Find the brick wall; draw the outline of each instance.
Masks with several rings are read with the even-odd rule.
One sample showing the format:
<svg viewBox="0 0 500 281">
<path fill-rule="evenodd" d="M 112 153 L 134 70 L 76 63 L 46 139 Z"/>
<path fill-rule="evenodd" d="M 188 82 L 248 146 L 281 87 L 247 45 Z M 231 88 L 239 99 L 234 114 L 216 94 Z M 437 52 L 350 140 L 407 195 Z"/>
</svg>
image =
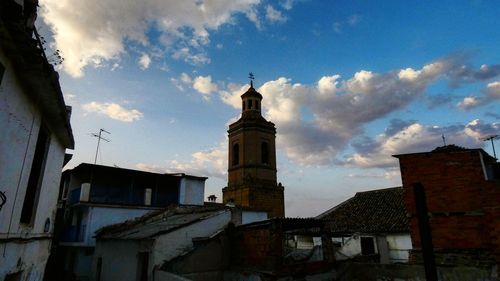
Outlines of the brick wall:
<svg viewBox="0 0 500 281">
<path fill-rule="evenodd" d="M 265 187 L 246 186 L 248 187 L 228 188 L 223 188 L 223 200 L 226 204 L 232 198 L 237 206 L 247 207 L 251 207 L 252 209 L 266 211 L 268 212 L 268 218 L 280 217 L 284 217 L 284 188 L 281 186 Z"/>
<path fill-rule="evenodd" d="M 434 249 L 438 253 L 452 252 L 456 254 L 458 250 L 466 254 L 475 249 L 481 253 L 485 251 L 495 255 L 497 264 L 500 264 L 500 180 L 486 180 L 482 163 L 482 159 L 487 163 L 494 161 L 481 150 L 477 149 L 468 150 L 409 154 L 396 156 L 400 162 L 401 174 L 405 193 L 405 204 L 410 217 L 411 232 L 413 247 L 418 251 L 421 247 L 413 193 L 413 184 L 419 182 L 424 186 Z"/>
</svg>

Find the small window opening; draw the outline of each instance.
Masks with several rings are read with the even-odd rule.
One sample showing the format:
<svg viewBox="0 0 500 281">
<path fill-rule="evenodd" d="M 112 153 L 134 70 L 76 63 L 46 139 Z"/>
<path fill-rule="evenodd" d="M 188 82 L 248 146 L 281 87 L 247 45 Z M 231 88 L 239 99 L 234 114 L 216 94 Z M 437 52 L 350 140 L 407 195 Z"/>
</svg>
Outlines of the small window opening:
<svg viewBox="0 0 500 281">
<path fill-rule="evenodd" d="M 249 100 L 248 103 L 248 108 L 251 109 L 252 109 L 253 103 L 252 105 L 252 100 Z"/>
<path fill-rule="evenodd" d="M 0 86 L 2 83 L 3 77 L 5 72 L 5 68 L 3 64 L 0 62 Z"/>
<path fill-rule="evenodd" d="M 20 222 L 26 224 L 31 224 L 33 220 L 33 217 L 36 211 L 41 185 L 43 177 L 43 172 L 45 168 L 45 164 L 47 156 L 49 144 L 49 135 L 47 131 L 41 126 L 38 136 L 36 144 L 35 151 L 31 168 L 27 187 L 22 209 Z"/>
<path fill-rule="evenodd" d="M 374 241 L 373 237 L 361 237 L 361 247 L 362 255 L 374 255 L 375 253 Z"/>
<path fill-rule="evenodd" d="M 102 259 L 103 261 L 102 257 L 99 257 L 97 261 L 96 279 L 96 281 L 100 281 L 101 280 L 102 266 Z"/>
<path fill-rule="evenodd" d="M 245 101 L 243 101 L 243 107 L 242 105 L 244 111 L 245 109 Z"/>
<path fill-rule="evenodd" d="M 269 150 L 268 143 L 266 142 L 262 142 L 261 147 L 261 162 L 264 164 L 269 164 Z"/>
<path fill-rule="evenodd" d="M 259 107 L 259 103 L 256 99 L 255 103 L 255 107 L 258 111 Z"/>
<path fill-rule="evenodd" d="M 234 165 L 238 165 L 239 163 L 239 143 L 238 145 L 237 143 L 233 145 L 233 155 L 232 164 Z"/>
<path fill-rule="evenodd" d="M 148 271 L 149 265 L 149 253 L 147 252 L 140 252 L 138 256 L 138 280 L 141 281 L 147 281 L 148 279 L 148 275 L 149 269 Z"/>
</svg>

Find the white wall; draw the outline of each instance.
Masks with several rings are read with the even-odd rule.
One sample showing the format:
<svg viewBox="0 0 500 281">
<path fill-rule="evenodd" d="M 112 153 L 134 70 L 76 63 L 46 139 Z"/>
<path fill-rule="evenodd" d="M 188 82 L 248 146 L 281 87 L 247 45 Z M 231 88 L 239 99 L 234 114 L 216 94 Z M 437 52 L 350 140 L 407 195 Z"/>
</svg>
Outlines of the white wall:
<svg viewBox="0 0 500 281">
<path fill-rule="evenodd" d="M 32 225 L 20 225 L 20 219 L 41 121 L 41 115 L 36 107 L 27 97 L 14 74 L 10 63 L 0 50 L 0 59 L 6 70 L 0 86 L 0 126 L 1 130 L 0 139 L 0 190 L 5 193 L 7 200 L 0 212 L 0 238 L 14 238 L 27 239 L 36 237 L 37 240 L 24 243 L 19 243 L 15 241 L 6 243 L 0 242 L 0 251 L 5 251 L 5 255 L 0 255 L 0 281 L 4 278 L 5 274 L 25 270 L 23 280 L 39 280 L 43 274 L 45 265 L 50 249 L 50 241 L 52 234 L 62 167 L 64 159 L 65 149 L 54 134 L 50 134 L 50 142 L 37 203 Z M 50 219 L 50 228 L 48 232 L 44 232 L 45 221 Z M 51 124 L 45 124 L 52 132 Z M 21 265 L 17 266 L 17 260 L 21 260 Z"/>
<path fill-rule="evenodd" d="M 179 197 L 179 204 L 192 205 L 204 205 L 204 201 L 205 181 L 204 179 L 200 179 L 188 177 L 183 177 L 180 182 Z"/>
<path fill-rule="evenodd" d="M 97 242 L 94 254 L 90 279 L 94 281 L 97 273 L 97 259 L 102 256 L 101 281 L 137 281 L 138 253 L 141 251 L 148 251 L 148 248 L 141 247 L 141 243 L 136 240 L 105 240 Z"/>
<path fill-rule="evenodd" d="M 221 210 L 220 212 L 213 216 L 166 234 L 157 236 L 154 243 L 153 259 L 150 266 L 157 265 L 161 265 L 162 263 L 189 251 L 193 248 L 192 239 L 196 237 L 209 237 L 220 230 L 224 229 L 231 220 L 231 214 L 230 210 Z"/>
<path fill-rule="evenodd" d="M 389 249 L 389 255 L 392 263 L 399 262 L 408 262 L 409 258 L 409 254 L 412 248 L 411 238 L 410 234 L 398 234 L 394 235 L 388 235 L 386 237 Z"/>
<path fill-rule="evenodd" d="M 46 262 L 49 256 L 50 240 L 42 240 L 40 241 L 34 241 L 26 243 L 9 243 L 1 244 L 0 251 L 3 251 L 5 246 L 5 258 L 1 254 L 2 259 L 0 261 L 0 280 L 4 280 L 4 276 L 9 273 L 14 273 L 19 271 L 23 271 L 21 280 L 42 280 L 45 268 Z M 20 266 L 16 265 L 19 259 L 21 260 Z"/>
</svg>

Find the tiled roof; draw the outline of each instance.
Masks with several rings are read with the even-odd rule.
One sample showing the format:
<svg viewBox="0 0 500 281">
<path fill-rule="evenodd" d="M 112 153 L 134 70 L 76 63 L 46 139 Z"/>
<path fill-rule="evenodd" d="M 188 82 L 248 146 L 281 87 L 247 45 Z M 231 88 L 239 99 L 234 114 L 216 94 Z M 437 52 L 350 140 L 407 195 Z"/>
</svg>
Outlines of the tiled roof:
<svg viewBox="0 0 500 281">
<path fill-rule="evenodd" d="M 390 188 L 356 193 L 356 195 L 333 208 L 317 216 L 317 218 L 322 219 L 329 220 L 327 225 L 333 233 L 342 234 L 365 233 L 400 233 L 409 232 L 409 224 L 404 204 L 403 191 L 402 187 Z"/>
<path fill-rule="evenodd" d="M 223 207 L 187 206 L 172 206 L 160 211 L 151 212 L 141 217 L 101 228 L 96 233 L 96 237 L 107 239 L 141 239 L 153 237 L 159 234 L 166 233 L 212 216 L 222 212 L 227 211 L 227 208 Z"/>
</svg>

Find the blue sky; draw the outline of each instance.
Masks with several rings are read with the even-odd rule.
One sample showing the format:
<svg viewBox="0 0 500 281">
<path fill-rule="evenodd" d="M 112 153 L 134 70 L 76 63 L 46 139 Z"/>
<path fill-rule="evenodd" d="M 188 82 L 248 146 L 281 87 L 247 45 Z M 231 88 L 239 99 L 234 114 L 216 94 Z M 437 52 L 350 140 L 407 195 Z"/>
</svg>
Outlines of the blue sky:
<svg viewBox="0 0 500 281">
<path fill-rule="evenodd" d="M 248 72 L 255 73 L 255 85 L 263 96 L 264 116 L 277 125 L 278 179 L 284 186 L 287 216 L 313 216 L 345 200 L 359 191 L 400 185 L 399 166 L 392 154 L 428 151 L 443 144 L 442 135 L 446 136 L 446 142 L 469 147 L 482 147 L 491 154 L 491 145 L 480 140 L 483 136 L 500 133 L 500 52 L 499 5 L 497 1 L 443 1 L 425 2 L 393 1 L 275 1 L 241 0 L 202 1 L 42 0 L 37 26 L 48 42 L 49 50 L 59 49 L 65 60 L 58 68 L 66 103 L 73 106 L 72 123 L 77 145 L 70 166 L 93 161 L 97 140 L 89 135 L 104 127 L 111 142 L 102 144 L 97 163 L 158 172 L 182 172 L 208 177 L 206 195 L 215 194 L 221 199 L 221 190 L 226 184 L 227 155 L 226 129 L 239 115 L 240 96 L 248 87 Z"/>
</svg>

